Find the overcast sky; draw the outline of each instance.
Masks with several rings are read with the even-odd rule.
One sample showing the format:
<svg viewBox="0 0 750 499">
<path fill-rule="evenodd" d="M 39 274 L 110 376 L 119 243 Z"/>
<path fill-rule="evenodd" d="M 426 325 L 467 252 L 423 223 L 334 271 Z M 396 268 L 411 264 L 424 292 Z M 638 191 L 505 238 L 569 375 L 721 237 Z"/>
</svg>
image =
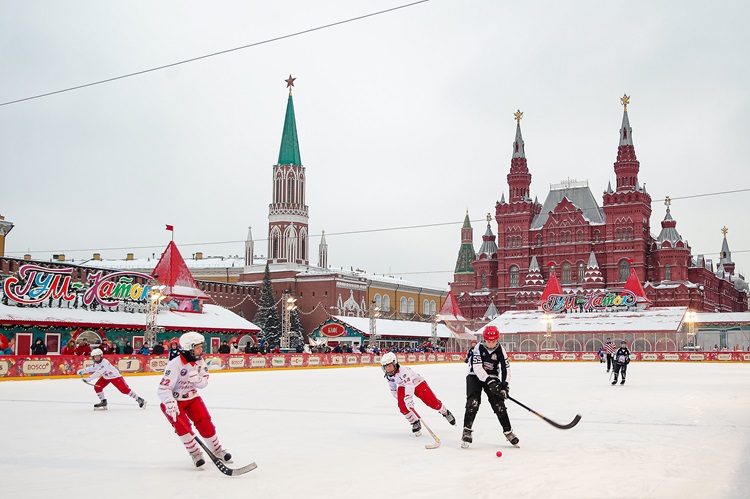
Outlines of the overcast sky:
<svg viewBox="0 0 750 499">
<path fill-rule="evenodd" d="M 312 33 L 102 85 L 0 107 L 0 214 L 16 225 L 6 242 L 6 254 L 47 260 L 54 252 L 82 260 L 99 250 L 106 259 L 159 254 L 170 238 L 164 224 L 175 225 L 175 239 L 184 256 L 242 254 L 248 225 L 253 227 L 257 254 L 265 254 L 273 166 L 277 161 L 287 97 L 285 78 L 295 76 L 294 100 L 302 161 L 308 176 L 306 200 L 310 209 L 311 263 L 316 264 L 320 231 L 326 230 L 330 265 L 398 275 L 415 282 L 444 286 L 451 280 L 460 244 L 460 224 L 468 208 L 478 250 L 485 227 L 484 217 L 505 192 L 515 130 L 514 111 L 523 110 L 522 130 L 532 179 L 531 195 L 543 202 L 551 184 L 569 178 L 588 181 L 598 203 L 614 173 L 624 92 L 632 97 L 628 109 L 641 180 L 653 198 L 652 234 L 658 234 L 665 211 L 662 199 L 750 188 L 747 160 L 750 71 L 748 62 L 750 3 L 734 2 L 511 2 L 495 0 L 433 0 L 423 4 Z M 308 29 L 408 3 L 389 0 L 253 1 L 76 1 L 54 2 L 6 0 L 0 2 L 0 103 L 135 72 Z M 750 272 L 750 237 L 746 225 L 748 192 L 672 201 L 672 215 L 694 252 L 717 260 L 725 224 L 738 271 Z M 441 227 L 342 235 L 335 233 L 451 222 Z"/>
</svg>

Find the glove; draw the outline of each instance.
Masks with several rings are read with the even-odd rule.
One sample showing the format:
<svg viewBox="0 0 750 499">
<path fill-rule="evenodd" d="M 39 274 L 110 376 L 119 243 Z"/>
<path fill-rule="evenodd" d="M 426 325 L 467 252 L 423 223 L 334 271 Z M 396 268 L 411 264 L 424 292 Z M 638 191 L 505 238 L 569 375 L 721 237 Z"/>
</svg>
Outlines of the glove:
<svg viewBox="0 0 750 499">
<path fill-rule="evenodd" d="M 165 412 L 168 417 L 172 418 L 176 423 L 177 417 L 180 413 L 180 412 L 176 399 L 171 399 L 164 403 L 165 408 Z"/>
<path fill-rule="evenodd" d="M 495 378 L 490 378 L 487 382 L 487 388 L 488 392 L 503 399 L 507 399 L 508 395 L 509 388 L 507 382 L 500 382 Z"/>
<path fill-rule="evenodd" d="M 75 373 L 80 376 L 83 374 L 83 370 L 81 369 L 80 369 Z"/>
<path fill-rule="evenodd" d="M 413 408 L 414 406 L 414 401 L 412 395 L 408 394 L 404 396 L 404 402 L 405 406 L 409 408 Z"/>
</svg>

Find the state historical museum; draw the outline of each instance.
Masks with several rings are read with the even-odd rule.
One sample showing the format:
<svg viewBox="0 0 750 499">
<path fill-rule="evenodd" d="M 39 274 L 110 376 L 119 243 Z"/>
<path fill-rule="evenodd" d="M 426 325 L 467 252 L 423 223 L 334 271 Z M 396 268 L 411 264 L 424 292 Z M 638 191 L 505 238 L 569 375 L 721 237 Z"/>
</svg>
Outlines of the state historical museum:
<svg viewBox="0 0 750 499">
<path fill-rule="evenodd" d="M 666 197 L 667 210 L 658 235 L 651 235 L 651 197 L 639 180 L 639 163 L 636 156 L 627 110 L 629 96 L 621 98 L 624 108 L 616 160 L 614 164 L 615 188 L 609 183 L 599 206 L 587 183 L 570 180 L 551 187 L 543 204 L 530 197 L 531 174 L 528 168 L 520 126 L 522 112 L 515 113 L 517 124 L 508 182 L 508 202 L 504 194 L 495 207 L 497 238 L 492 231 L 490 214 L 479 251 L 473 251 L 473 231 L 467 213 L 461 232 L 461 245 L 451 288 L 464 315 L 475 323 L 487 321 L 507 310 L 532 310 L 537 308 L 546 282 L 554 271 L 562 285 L 563 292 L 572 294 L 599 290 L 622 289 L 633 268 L 643 286 L 646 296 L 653 306 L 684 306 L 697 311 L 746 311 L 748 286 L 741 275 L 736 275 L 724 228 L 719 261 L 715 263 L 701 255 L 693 257 L 688 243 L 678 232 Z"/>
</svg>

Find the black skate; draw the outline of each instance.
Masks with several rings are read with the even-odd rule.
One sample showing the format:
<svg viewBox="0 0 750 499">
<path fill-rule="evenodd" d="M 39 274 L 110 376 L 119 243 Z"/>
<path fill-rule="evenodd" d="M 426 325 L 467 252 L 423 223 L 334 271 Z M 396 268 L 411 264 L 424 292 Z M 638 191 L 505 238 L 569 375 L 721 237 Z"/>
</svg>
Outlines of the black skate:
<svg viewBox="0 0 750 499">
<path fill-rule="evenodd" d="M 456 420 L 453 414 L 448 410 L 447 409 L 445 414 L 443 414 L 443 415 L 449 423 L 449 424 L 454 425 L 456 424 Z"/>
<path fill-rule="evenodd" d="M 94 404 L 94 410 L 99 411 L 103 410 L 107 410 L 107 399 L 103 400 L 99 403 L 98 404 Z"/>
<path fill-rule="evenodd" d="M 422 427 L 420 420 L 418 420 L 412 424 L 412 430 L 415 436 L 420 436 Z"/>
<path fill-rule="evenodd" d="M 625 379 L 624 378 L 622 379 L 620 384 L 623 385 L 625 383 Z"/>
<path fill-rule="evenodd" d="M 611 385 L 616 385 L 617 381 L 617 378 L 615 378 L 613 382 L 612 381 Z"/>
<path fill-rule="evenodd" d="M 199 468 L 205 464 L 205 460 L 203 455 L 200 451 L 194 454 L 190 454 L 195 466 Z"/>
<path fill-rule="evenodd" d="M 472 429 L 464 427 L 461 439 L 462 440 L 461 447 L 465 449 L 469 447 L 473 440 L 472 437 Z"/>
<path fill-rule="evenodd" d="M 145 407 L 147 403 L 143 398 L 139 397 L 136 399 L 140 408 L 145 408 Z"/>
<path fill-rule="evenodd" d="M 507 440 L 513 445 L 517 447 L 518 447 L 519 440 L 517 436 L 511 431 L 504 432 L 504 434 Z"/>
</svg>

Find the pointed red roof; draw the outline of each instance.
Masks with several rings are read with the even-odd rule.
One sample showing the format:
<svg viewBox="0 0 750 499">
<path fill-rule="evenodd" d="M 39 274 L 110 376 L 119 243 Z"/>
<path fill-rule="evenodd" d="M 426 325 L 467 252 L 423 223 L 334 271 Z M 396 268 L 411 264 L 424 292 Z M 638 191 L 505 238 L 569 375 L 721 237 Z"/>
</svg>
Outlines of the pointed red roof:
<svg viewBox="0 0 750 499">
<path fill-rule="evenodd" d="M 541 297 L 540 296 L 539 303 L 546 302 L 550 294 L 564 294 L 560 283 L 556 276 L 554 271 L 554 267 L 550 266 L 550 276 Z"/>
<path fill-rule="evenodd" d="M 646 296 L 645 292 L 638 278 L 634 267 L 631 267 L 629 276 L 624 286 L 624 289 L 631 292 L 636 295 L 637 299 L 637 303 L 645 303 L 650 304 L 651 302 Z"/>
<path fill-rule="evenodd" d="M 178 249 L 173 241 L 170 241 L 167 247 L 151 275 L 156 276 L 159 283 L 168 287 L 164 290 L 164 294 L 177 298 L 190 298 L 209 299 L 208 295 L 199 289 Z"/>
<path fill-rule="evenodd" d="M 455 298 L 451 290 L 448 294 L 439 312 L 438 317 L 440 320 L 447 321 L 466 321 L 462 314 Z"/>
</svg>

